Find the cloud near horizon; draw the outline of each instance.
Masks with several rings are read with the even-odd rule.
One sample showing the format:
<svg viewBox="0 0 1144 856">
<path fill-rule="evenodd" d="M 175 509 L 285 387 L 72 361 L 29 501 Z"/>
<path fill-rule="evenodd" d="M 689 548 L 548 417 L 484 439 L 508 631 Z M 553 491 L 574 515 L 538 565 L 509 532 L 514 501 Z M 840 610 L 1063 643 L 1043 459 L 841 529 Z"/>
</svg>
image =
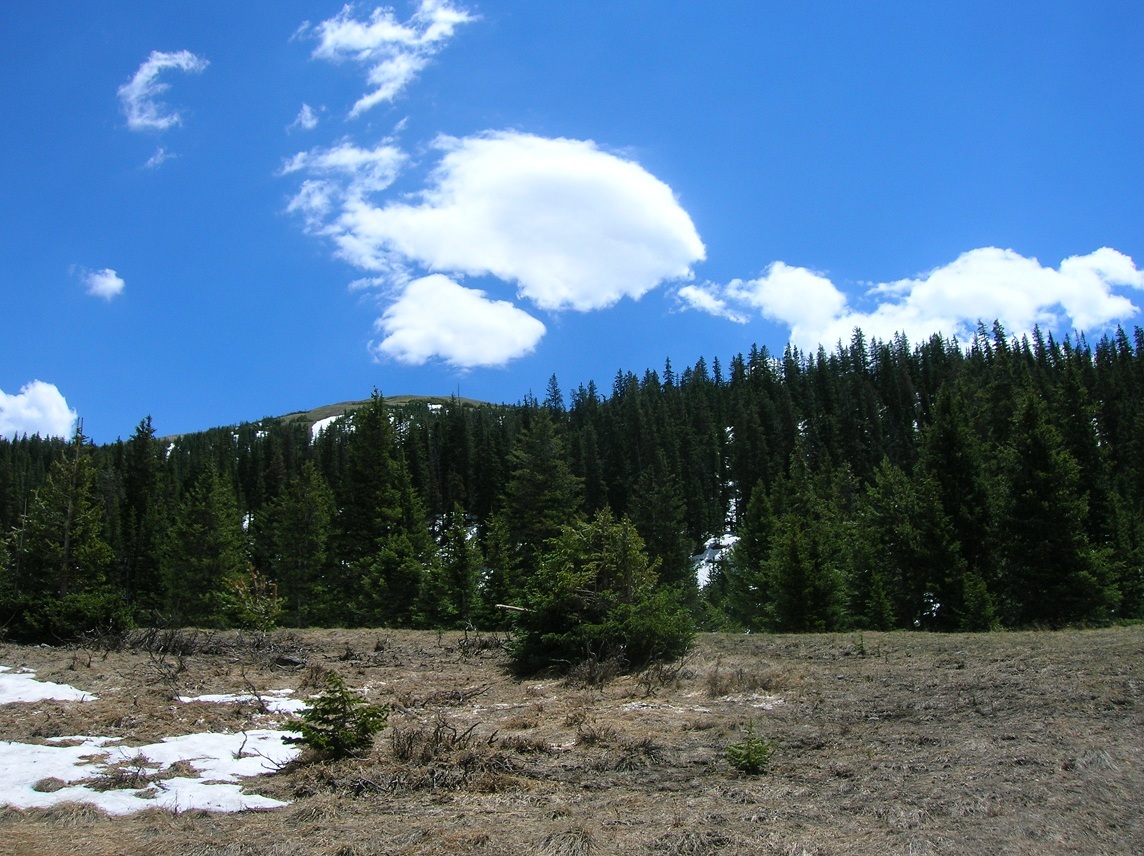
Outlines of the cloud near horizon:
<svg viewBox="0 0 1144 856">
<path fill-rule="evenodd" d="M 27 435 L 53 436 L 67 438 L 71 437 L 78 416 L 77 412 L 69 407 L 56 385 L 34 380 L 22 387 L 17 395 L 9 395 L 0 390 L 0 437 L 12 438 Z"/>
<path fill-rule="evenodd" d="M 358 19 L 354 4 L 346 4 L 337 15 L 318 24 L 315 29 L 319 42 L 312 57 L 333 62 L 351 61 L 367 67 L 367 81 L 374 88 L 357 100 L 348 115 L 353 118 L 383 102 L 392 102 L 410 84 L 451 37 L 459 25 L 476 20 L 476 16 L 446 0 L 421 0 L 416 11 L 406 23 L 398 22 L 391 7 L 375 7 L 366 19 Z M 305 24 L 299 33 L 304 33 L 310 28 Z"/>
<path fill-rule="evenodd" d="M 168 89 L 170 85 L 159 81 L 159 75 L 168 68 L 190 73 L 201 73 L 210 63 L 206 60 L 186 50 L 175 52 L 153 51 L 140 67 L 130 81 L 119 88 L 118 93 L 128 126 L 133 131 L 163 131 L 182 122 L 180 113 L 167 107 L 158 101 L 158 96 Z"/>
<path fill-rule="evenodd" d="M 866 297 L 875 304 L 872 309 L 857 309 L 826 275 L 775 261 L 759 279 L 718 284 L 691 285 L 680 288 L 676 295 L 687 307 L 745 324 L 754 312 L 790 328 L 790 342 L 801 349 L 812 350 L 849 341 L 855 327 L 870 337 L 889 341 L 898 332 L 917 342 L 937 333 L 968 342 L 981 322 L 999 321 L 1014 336 L 1029 332 L 1038 325 L 1047 330 L 1098 330 L 1139 312 L 1129 298 L 1113 290 L 1118 286 L 1144 290 L 1144 274 L 1128 256 L 1108 247 L 1063 260 L 1056 270 L 1012 250 L 988 247 L 967 251 L 951 263 L 915 277 L 872 286 Z"/>
<path fill-rule="evenodd" d="M 459 369 L 502 366 L 512 360 L 531 353 L 546 331 L 545 324 L 507 301 L 488 299 L 484 291 L 467 288 L 439 273 L 411 281 L 405 286 L 401 295 L 376 322 L 375 327 L 386 338 L 370 347 L 378 357 L 389 357 L 406 364 L 419 365 L 437 357 Z"/>
</svg>

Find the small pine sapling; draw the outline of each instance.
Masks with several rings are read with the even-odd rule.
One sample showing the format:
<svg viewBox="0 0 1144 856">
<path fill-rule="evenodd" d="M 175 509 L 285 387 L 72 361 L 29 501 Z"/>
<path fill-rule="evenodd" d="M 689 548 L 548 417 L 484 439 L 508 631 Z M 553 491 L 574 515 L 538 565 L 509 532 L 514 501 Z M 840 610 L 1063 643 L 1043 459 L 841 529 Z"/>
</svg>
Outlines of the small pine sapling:
<svg viewBox="0 0 1144 856">
<path fill-rule="evenodd" d="M 371 705 L 358 693 L 348 688 L 338 673 L 331 671 L 326 675 L 326 687 L 312 702 L 311 706 L 301 713 L 297 728 L 290 729 L 301 733 L 301 737 L 285 738 L 285 742 L 305 745 L 322 756 L 338 759 L 362 754 L 371 747 L 374 735 L 386 727 L 390 707 L 383 705 Z"/>
<path fill-rule="evenodd" d="M 725 751 L 725 756 L 731 766 L 743 773 L 750 775 L 756 775 L 765 772 L 770 765 L 774 754 L 775 748 L 772 742 L 755 735 L 753 723 L 748 723 L 744 730 L 744 739 L 740 742 L 728 746 Z"/>
</svg>

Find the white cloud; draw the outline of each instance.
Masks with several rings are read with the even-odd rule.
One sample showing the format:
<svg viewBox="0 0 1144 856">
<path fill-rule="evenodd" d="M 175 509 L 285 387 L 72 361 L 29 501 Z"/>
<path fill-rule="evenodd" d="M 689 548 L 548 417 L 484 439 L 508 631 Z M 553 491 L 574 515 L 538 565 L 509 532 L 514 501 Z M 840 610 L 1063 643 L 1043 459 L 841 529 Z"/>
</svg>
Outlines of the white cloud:
<svg viewBox="0 0 1144 856">
<path fill-rule="evenodd" d="M 357 18 L 354 5 L 348 4 L 334 17 L 320 23 L 316 28 L 319 44 L 312 54 L 316 58 L 337 62 L 352 61 L 368 67 L 367 79 L 374 88 L 355 103 L 350 115 L 357 116 L 380 103 L 393 101 L 416 77 L 436 52 L 452 37 L 457 26 L 476 20 L 470 13 L 446 0 L 421 0 L 417 10 L 406 23 L 398 22 L 391 7 L 376 7 L 365 20 Z"/>
<path fill-rule="evenodd" d="M 94 271 L 83 270 L 80 274 L 81 280 L 88 294 L 99 297 L 109 301 L 123 292 L 125 288 L 125 281 L 111 268 Z"/>
<path fill-rule="evenodd" d="M 0 437 L 17 437 L 25 434 L 32 435 L 70 437 L 78 416 L 77 412 L 69 408 L 66 400 L 55 385 L 36 380 L 20 388 L 19 394 L 9 395 L 0 390 Z"/>
<path fill-rule="evenodd" d="M 304 103 L 294 121 L 289 127 L 290 129 L 297 128 L 304 130 L 313 130 L 319 123 L 318 115 L 309 104 Z"/>
<path fill-rule="evenodd" d="M 731 318 L 738 308 L 758 310 L 765 317 L 790 326 L 792 343 L 805 350 L 848 341 L 855 326 L 869 336 L 887 340 L 900 332 L 917 341 L 936 333 L 968 340 L 981 322 L 1000 321 L 1007 331 L 1017 335 L 1031 331 L 1035 324 L 1050 330 L 1097 330 L 1136 314 L 1139 310 L 1127 297 L 1114 291 L 1117 286 L 1144 289 L 1144 271 L 1138 270 L 1130 257 L 1106 247 L 1086 255 L 1066 258 L 1056 270 L 1012 251 L 989 247 L 968 251 L 951 263 L 919 276 L 873 286 L 867 294 L 877 304 L 869 311 L 852 308 L 843 292 L 824 275 L 776 261 L 761 278 L 745 282 L 738 279 L 725 286 L 711 284 L 677 292 L 681 300 L 693 308 Z"/>
<path fill-rule="evenodd" d="M 386 258 L 446 273 L 493 276 L 517 284 L 520 294 L 543 309 L 591 310 L 610 306 L 624 297 L 638 298 L 665 280 L 690 279 L 692 263 L 705 257 L 705 249 L 692 222 L 667 185 L 635 163 L 602 151 L 591 141 L 545 138 L 512 132 L 496 132 L 462 139 L 440 138 L 435 145 L 445 152 L 418 204 L 392 202 L 379 208 L 360 195 L 346 204 L 335 225 L 343 257 L 363 268 L 378 269 Z"/>
<path fill-rule="evenodd" d="M 168 160 L 177 156 L 168 152 L 166 148 L 160 146 L 148 161 L 144 165 L 144 169 L 156 169 Z"/>
<path fill-rule="evenodd" d="M 162 131 L 181 122 L 181 115 L 157 101 L 157 97 L 169 88 L 169 84 L 163 83 L 158 80 L 160 74 L 167 69 L 174 69 L 189 73 L 201 73 L 207 66 L 209 62 L 187 50 L 175 52 L 153 51 L 129 82 L 119 88 L 118 94 L 130 129 L 136 131 Z"/>
<path fill-rule="evenodd" d="M 399 299 L 389 306 L 375 326 L 386 337 L 373 347 L 376 354 L 392 358 L 406 364 L 422 364 L 436 357 L 455 367 L 499 366 L 532 352 L 547 330 L 543 323 L 506 301 L 488 299 L 483 291 L 464 287 L 442 275 L 430 275 L 408 283 Z"/>
</svg>

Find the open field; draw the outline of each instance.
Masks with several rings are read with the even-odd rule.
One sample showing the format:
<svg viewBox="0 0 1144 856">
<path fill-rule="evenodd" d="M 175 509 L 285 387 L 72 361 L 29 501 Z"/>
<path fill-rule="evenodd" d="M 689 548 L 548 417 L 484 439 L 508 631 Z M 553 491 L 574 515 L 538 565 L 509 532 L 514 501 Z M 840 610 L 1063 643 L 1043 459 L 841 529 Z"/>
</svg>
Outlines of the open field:
<svg viewBox="0 0 1144 856">
<path fill-rule="evenodd" d="M 100 697 L 92 702 L 36 702 L 0 706 L 0 740 L 34 742 L 67 735 L 118 737 L 141 744 L 192 731 L 273 728 L 284 716 L 260 713 L 258 701 L 180 704 L 175 697 L 285 689 L 313 693 L 328 669 L 394 710 L 370 757 L 355 761 L 290 765 L 279 772 L 249 780 L 247 790 L 292 803 L 275 811 L 228 814 L 151 810 L 114 819 L 81 804 L 30 810 L 0 809 L 0 854 L 362 854 L 739 854 L 1144 853 L 1144 627 L 1087 631 L 953 635 L 878 633 L 798 636 L 704 635 L 682 664 L 598 683 L 550 678 L 518 680 L 507 673 L 496 637 L 404 631 L 281 631 L 264 638 L 190 631 L 144 638 L 149 646 L 118 650 L 0 647 L 0 665 L 34 668 L 39 679 L 66 683 Z M 775 745 L 770 770 L 760 775 L 740 774 L 724 757 L 748 724 Z"/>
</svg>

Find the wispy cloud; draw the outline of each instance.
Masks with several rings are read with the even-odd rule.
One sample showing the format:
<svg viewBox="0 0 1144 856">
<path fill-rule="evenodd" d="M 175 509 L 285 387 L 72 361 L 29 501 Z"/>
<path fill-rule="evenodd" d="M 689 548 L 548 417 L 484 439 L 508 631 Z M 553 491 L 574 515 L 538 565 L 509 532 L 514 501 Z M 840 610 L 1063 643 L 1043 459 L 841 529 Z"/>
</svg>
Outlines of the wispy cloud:
<svg viewBox="0 0 1144 856">
<path fill-rule="evenodd" d="M 108 268 L 94 271 L 80 268 L 76 270 L 85 289 L 88 294 L 105 299 L 109 301 L 123 292 L 125 288 L 125 281 L 119 276 L 115 270 Z"/>
<path fill-rule="evenodd" d="M 148 58 L 140 67 L 130 81 L 120 87 L 118 93 L 128 126 L 132 131 L 163 131 L 181 122 L 181 114 L 159 102 L 158 97 L 170 87 L 159 80 L 160 74 L 170 68 L 189 73 L 200 73 L 207 67 L 208 61 L 187 50 L 175 52 L 153 51 Z"/>
<path fill-rule="evenodd" d="M 298 115 L 288 129 L 300 128 L 307 131 L 312 130 L 318 126 L 319 120 L 317 113 L 309 104 L 303 103 Z"/>
<path fill-rule="evenodd" d="M 312 54 L 316 58 L 337 62 L 352 61 L 365 67 L 371 89 L 354 104 L 349 116 L 354 117 L 383 102 L 391 102 L 415 79 L 431 58 L 453 35 L 458 26 L 476 20 L 474 15 L 446 0 L 421 0 L 417 10 L 407 22 L 399 22 L 391 8 L 377 7 L 365 18 L 358 18 L 354 4 L 347 5 L 335 16 L 318 24 L 314 30 L 319 43 Z"/>
<path fill-rule="evenodd" d="M 10 438 L 26 434 L 31 435 L 70 437 L 79 414 L 68 406 L 66 400 L 55 385 L 35 380 L 21 388 L 18 394 L 10 395 L 0 390 L 0 436 Z"/>
<path fill-rule="evenodd" d="M 167 161 L 178 156 L 173 154 L 164 147 L 160 146 L 152 156 L 144 164 L 144 169 L 156 169 Z"/>
<path fill-rule="evenodd" d="M 376 355 L 392 358 L 404 364 L 422 364 L 432 359 L 440 359 L 455 367 L 466 369 L 481 366 L 499 366 L 532 352 L 546 331 L 544 324 L 507 301 L 488 299 L 484 292 L 464 287 L 445 276 L 437 274 L 414 280 L 406 285 L 399 298 L 388 307 L 375 326 L 385 337 L 372 347 Z"/>
<path fill-rule="evenodd" d="M 681 288 L 677 297 L 689 307 L 744 323 L 752 311 L 790 327 L 791 342 L 806 350 L 847 341 L 856 326 L 869 336 L 887 339 L 900 332 L 917 341 L 936 333 L 968 340 L 981 322 L 999 321 L 1014 334 L 1028 332 L 1037 325 L 1050 330 L 1098 330 L 1135 315 L 1139 310 L 1127 296 L 1114 290 L 1120 286 L 1144 291 L 1144 272 L 1138 269 L 1131 258 L 1111 248 L 1101 248 L 1087 255 L 1067 258 L 1055 269 L 1012 251 L 989 247 L 968 251 L 951 263 L 915 277 L 872 286 L 865 295 L 872 308 L 853 308 L 844 293 L 825 275 L 776 261 L 759 279 Z"/>
</svg>

